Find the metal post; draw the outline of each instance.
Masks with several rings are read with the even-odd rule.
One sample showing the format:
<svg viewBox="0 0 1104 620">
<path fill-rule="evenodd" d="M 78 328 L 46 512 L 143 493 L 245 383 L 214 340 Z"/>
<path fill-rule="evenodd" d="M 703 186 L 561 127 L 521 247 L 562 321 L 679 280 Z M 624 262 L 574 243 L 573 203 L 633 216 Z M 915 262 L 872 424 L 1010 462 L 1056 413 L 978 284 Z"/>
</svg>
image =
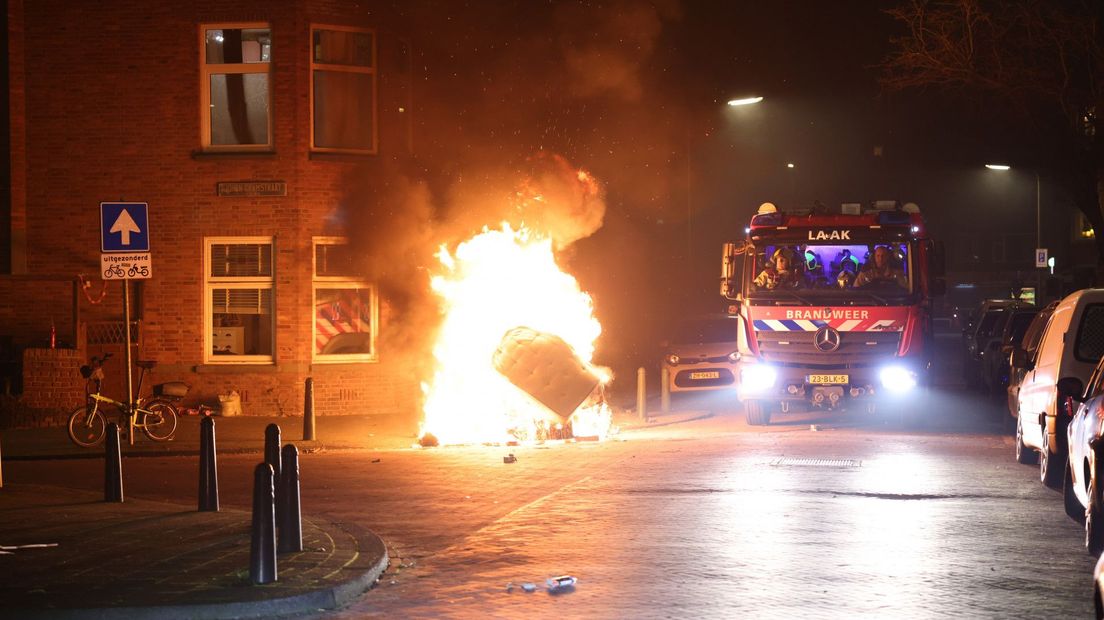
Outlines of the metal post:
<svg viewBox="0 0 1104 620">
<path fill-rule="evenodd" d="M 215 436 L 215 423 L 213 418 L 207 416 L 201 421 L 198 511 L 219 511 L 217 464 L 217 454 Z"/>
<path fill-rule="evenodd" d="M 104 489 L 104 501 L 120 503 L 124 501 L 123 490 L 120 439 L 120 429 L 116 423 L 110 422 L 106 429 L 105 458 Z"/>
<path fill-rule="evenodd" d="M 261 463 L 255 468 L 250 559 L 250 578 L 253 584 L 267 584 L 277 581 L 274 493 L 274 471 L 269 463 Z"/>
<path fill-rule="evenodd" d="M 309 377 L 305 381 L 304 404 L 304 422 L 303 439 L 310 441 L 315 440 L 315 431 L 314 400 L 313 379 Z"/>
<path fill-rule="evenodd" d="M 1035 170 L 1036 192 L 1036 248 L 1041 248 L 1041 184 L 1039 172 Z M 1036 267 L 1036 281 L 1035 302 L 1037 306 L 1041 307 L 1040 301 L 1043 294 L 1043 288 L 1045 284 L 1045 275 Z"/>
<path fill-rule="evenodd" d="M 661 370 L 661 409 L 662 413 L 666 414 L 670 412 L 670 389 L 669 385 L 670 375 L 670 370 L 664 366 Z"/>
<path fill-rule="evenodd" d="M 128 435 L 129 444 L 133 447 L 135 439 L 134 425 L 135 421 L 132 376 L 132 359 L 131 322 L 129 302 L 129 280 L 123 278 L 122 282 L 123 292 L 122 296 L 123 302 L 124 329 L 125 341 L 124 363 L 125 367 L 128 420 L 129 424 Z"/>
<path fill-rule="evenodd" d="M 278 553 L 298 552 L 303 550 L 302 536 L 298 450 L 296 446 L 289 444 L 282 448 L 282 472 L 280 480 L 281 498 L 279 508 L 279 536 Z"/>
<path fill-rule="evenodd" d="M 646 386 L 645 369 L 641 366 L 638 370 L 637 377 L 638 382 L 637 387 L 637 414 L 639 419 L 643 421 L 647 421 L 646 401 Z"/>
</svg>

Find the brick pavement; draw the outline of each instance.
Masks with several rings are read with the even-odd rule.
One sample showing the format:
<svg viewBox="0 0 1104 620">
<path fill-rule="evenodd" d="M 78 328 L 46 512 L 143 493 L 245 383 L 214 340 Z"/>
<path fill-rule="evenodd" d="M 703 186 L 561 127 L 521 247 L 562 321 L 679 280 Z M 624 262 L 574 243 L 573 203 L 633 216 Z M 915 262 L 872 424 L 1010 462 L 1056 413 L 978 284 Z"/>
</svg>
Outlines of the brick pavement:
<svg viewBox="0 0 1104 620">
<path fill-rule="evenodd" d="M 125 503 L 104 503 L 100 494 L 48 486 L 8 484 L 0 492 L 0 543 L 8 552 L 0 556 L 0 598 L 9 617 L 190 618 L 260 617 L 338 607 L 370 587 L 389 561 L 380 538 L 358 527 L 303 515 L 304 552 L 278 556 L 278 582 L 254 587 L 249 581 L 250 513 L 232 509 L 202 513 L 178 504 L 129 498 Z"/>
</svg>

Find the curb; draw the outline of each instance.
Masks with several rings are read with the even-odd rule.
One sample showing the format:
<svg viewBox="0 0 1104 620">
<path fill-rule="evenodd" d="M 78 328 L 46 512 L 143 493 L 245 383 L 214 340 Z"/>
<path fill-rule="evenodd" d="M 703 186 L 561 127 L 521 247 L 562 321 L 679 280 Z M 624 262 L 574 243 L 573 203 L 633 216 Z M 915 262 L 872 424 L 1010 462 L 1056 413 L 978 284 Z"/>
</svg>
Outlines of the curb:
<svg viewBox="0 0 1104 620">
<path fill-rule="evenodd" d="M 375 533 L 351 524 L 328 523 L 343 530 L 357 540 L 359 549 L 356 557 L 351 563 L 369 554 L 378 554 L 379 559 L 371 566 L 345 581 L 326 587 L 284 597 L 251 601 L 186 605 L 78 609 L 9 608 L 5 610 L 15 617 L 31 619 L 94 620 L 149 620 L 172 619 L 217 620 L 240 618 L 269 618 L 335 610 L 348 604 L 371 588 L 390 563 L 385 543 Z"/>
</svg>

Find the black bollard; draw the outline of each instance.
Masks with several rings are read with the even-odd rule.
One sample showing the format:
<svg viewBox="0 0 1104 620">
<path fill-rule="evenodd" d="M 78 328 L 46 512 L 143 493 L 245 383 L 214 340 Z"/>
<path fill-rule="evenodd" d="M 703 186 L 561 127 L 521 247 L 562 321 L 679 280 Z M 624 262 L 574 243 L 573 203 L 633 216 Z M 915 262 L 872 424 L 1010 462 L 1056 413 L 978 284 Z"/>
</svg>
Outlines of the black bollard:
<svg viewBox="0 0 1104 620">
<path fill-rule="evenodd" d="M 265 430 L 264 462 L 272 466 L 276 481 L 279 480 L 281 469 L 280 454 L 281 442 L 281 429 L 276 423 L 268 424 Z"/>
<path fill-rule="evenodd" d="M 104 489 L 104 502 L 124 502 L 122 475 L 120 431 L 118 425 L 113 422 L 108 424 L 106 431 Z"/>
<path fill-rule="evenodd" d="M 272 466 L 274 474 L 276 505 L 280 505 L 282 493 L 279 482 L 281 478 L 281 470 L 282 468 L 280 451 L 281 447 L 281 428 L 275 423 L 267 425 L 265 432 L 264 461 Z M 276 524 L 279 526 L 279 519 Z"/>
<path fill-rule="evenodd" d="M 280 503 L 278 508 L 280 525 L 278 553 L 298 552 L 303 550 L 301 519 L 298 450 L 295 445 L 289 444 L 282 448 L 282 472 L 280 482 Z"/>
<path fill-rule="evenodd" d="M 277 581 L 274 494 L 274 471 L 269 463 L 261 463 L 256 467 L 253 494 L 253 505 L 250 562 L 250 576 L 252 583 L 260 585 Z"/>
<path fill-rule="evenodd" d="M 217 456 L 214 419 L 206 416 L 201 423 L 199 475 L 198 511 L 219 511 L 218 477 L 217 472 Z"/>
<path fill-rule="evenodd" d="M 303 439 L 309 441 L 315 440 L 314 394 L 313 383 L 313 379 L 309 377 L 305 381 L 304 404 L 304 422 Z"/>
</svg>

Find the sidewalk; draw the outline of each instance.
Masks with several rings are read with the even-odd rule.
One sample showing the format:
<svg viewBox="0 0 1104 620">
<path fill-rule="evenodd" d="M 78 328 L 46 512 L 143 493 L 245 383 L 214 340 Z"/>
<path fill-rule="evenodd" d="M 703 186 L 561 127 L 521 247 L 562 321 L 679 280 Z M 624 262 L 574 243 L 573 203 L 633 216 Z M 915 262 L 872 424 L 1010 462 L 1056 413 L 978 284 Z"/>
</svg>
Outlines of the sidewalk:
<svg viewBox="0 0 1104 620">
<path fill-rule="evenodd" d="M 3 616 L 25 618 L 232 618 L 269 617 L 337 608 L 368 590 L 389 563 L 384 544 L 374 533 L 303 514 L 304 552 L 277 557 L 278 582 L 256 587 L 249 580 L 251 514 L 244 510 L 196 513 L 195 507 L 127 498 L 125 503 L 104 503 L 102 494 L 45 486 L 18 485 L 8 482 L 0 491 L 0 586 Z M 409 447 L 415 440 L 416 426 L 387 416 L 350 416 L 317 418 L 315 441 L 303 441 L 303 417 L 244 417 L 215 418 L 218 454 L 263 452 L 265 427 L 274 422 L 281 427 L 282 443 L 294 443 L 303 451 Z M 0 430 L 1 461 L 81 458 L 103 460 L 104 447 L 81 448 L 71 443 L 64 428 Z M 123 457 L 198 455 L 199 417 L 183 417 L 173 441 L 156 444 L 139 432 L 134 446 L 123 445 Z M 99 476 L 103 465 L 90 462 Z"/>
<path fill-rule="evenodd" d="M 368 590 L 389 563 L 383 542 L 372 532 L 303 515 L 303 552 L 277 556 L 277 582 L 259 587 L 251 584 L 249 574 L 251 515 L 235 509 L 201 513 L 185 506 L 127 498 L 126 503 L 103 503 L 101 495 L 55 487 L 10 485 L 0 488 L 0 595 L 6 617 L 33 618 L 252 618 L 308 612 L 339 607 Z"/>
</svg>

